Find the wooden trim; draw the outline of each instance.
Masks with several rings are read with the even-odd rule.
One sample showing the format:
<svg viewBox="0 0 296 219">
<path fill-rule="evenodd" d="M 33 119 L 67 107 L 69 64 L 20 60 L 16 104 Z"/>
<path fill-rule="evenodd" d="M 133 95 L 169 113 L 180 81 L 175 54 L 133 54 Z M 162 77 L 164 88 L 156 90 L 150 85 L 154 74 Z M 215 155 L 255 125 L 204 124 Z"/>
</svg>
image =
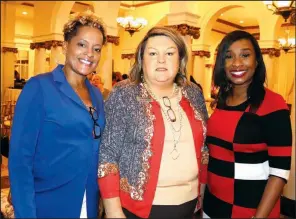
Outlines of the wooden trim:
<svg viewBox="0 0 296 219">
<path fill-rule="evenodd" d="M 133 7 L 131 5 L 123 3 L 120 3 L 120 6 L 130 8 L 128 7 Z"/>
<path fill-rule="evenodd" d="M 221 34 L 227 35 L 226 34 L 228 33 L 215 29 L 212 28 L 212 31 L 217 32 Z"/>
<path fill-rule="evenodd" d="M 197 27 L 190 26 L 186 24 L 181 24 L 177 25 L 173 25 L 165 26 L 171 28 L 175 30 L 181 34 L 182 36 L 189 35 L 193 37 L 194 39 L 198 39 L 200 36 L 200 29 L 201 28 Z"/>
<path fill-rule="evenodd" d="M 129 60 L 133 58 L 135 58 L 135 54 L 133 53 L 129 53 L 131 54 L 121 54 L 121 58 L 124 59 L 129 59 Z"/>
<path fill-rule="evenodd" d="M 280 51 L 279 49 L 271 48 L 261 48 L 261 51 L 262 55 L 269 55 L 271 57 L 276 56 L 274 57 L 279 57 L 280 55 Z"/>
<path fill-rule="evenodd" d="M 210 58 L 210 52 L 208 51 L 203 50 L 199 50 L 197 51 L 192 51 L 192 56 L 194 56 L 205 57 Z"/>
<path fill-rule="evenodd" d="M 249 29 L 259 29 L 259 25 L 255 25 L 257 26 L 247 26 L 243 27 L 244 30 Z"/>
<path fill-rule="evenodd" d="M 244 27 L 233 23 L 228 21 L 224 20 L 218 18 L 217 21 L 218 22 L 229 26 L 239 29 L 241 29 L 241 31 Z"/>
<path fill-rule="evenodd" d="M 212 31 L 225 35 L 229 34 L 226 32 L 225 32 L 212 28 Z M 252 34 L 258 41 L 260 38 L 260 33 L 252 33 Z"/>
<path fill-rule="evenodd" d="M 30 7 L 34 7 L 34 4 L 29 3 L 25 2 L 24 2 L 20 4 L 26 6 Z"/>
<path fill-rule="evenodd" d="M 73 4 L 77 3 L 75 4 L 78 4 L 86 6 L 92 6 L 94 5 L 90 4 L 79 2 L 77 2 L 77 1 Z"/>
<path fill-rule="evenodd" d="M 259 29 L 259 25 L 247 26 L 241 26 L 225 20 L 221 19 L 218 18 L 217 21 L 218 22 L 232 27 L 243 30 L 254 29 Z M 292 26 L 296 26 L 290 23 L 284 23 L 280 26 L 283 27 Z"/>
<path fill-rule="evenodd" d="M 293 26 L 296 26 L 294 24 L 290 23 L 284 23 L 280 26 L 282 27 Z"/>
<path fill-rule="evenodd" d="M 18 48 L 6 47 L 2 47 L 2 51 L 3 53 L 8 52 L 18 53 Z"/>
<path fill-rule="evenodd" d="M 107 43 L 111 43 L 116 45 L 117 47 L 119 44 L 119 38 L 120 37 L 116 36 L 107 35 Z"/>
<path fill-rule="evenodd" d="M 16 63 L 19 64 L 28 64 L 30 62 L 27 60 L 16 60 Z"/>
</svg>

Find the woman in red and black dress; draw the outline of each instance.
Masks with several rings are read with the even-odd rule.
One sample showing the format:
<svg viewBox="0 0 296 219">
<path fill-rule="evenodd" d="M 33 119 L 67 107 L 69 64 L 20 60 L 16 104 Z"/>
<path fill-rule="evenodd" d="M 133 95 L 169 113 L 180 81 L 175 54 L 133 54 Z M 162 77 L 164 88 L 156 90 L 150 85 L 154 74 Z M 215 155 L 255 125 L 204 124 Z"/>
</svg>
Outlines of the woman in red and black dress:
<svg viewBox="0 0 296 219">
<path fill-rule="evenodd" d="M 283 188 L 288 178 L 290 169 L 292 137 L 290 120 L 288 108 L 283 98 L 278 94 L 264 87 L 266 75 L 266 69 L 258 43 L 252 35 L 243 31 L 234 31 L 225 36 L 219 46 L 214 72 L 214 83 L 220 90 L 213 104 L 217 107 L 208 122 L 207 143 L 209 147 L 208 183 L 204 198 L 204 218 L 280 218 L 280 204 L 279 199 Z"/>
</svg>

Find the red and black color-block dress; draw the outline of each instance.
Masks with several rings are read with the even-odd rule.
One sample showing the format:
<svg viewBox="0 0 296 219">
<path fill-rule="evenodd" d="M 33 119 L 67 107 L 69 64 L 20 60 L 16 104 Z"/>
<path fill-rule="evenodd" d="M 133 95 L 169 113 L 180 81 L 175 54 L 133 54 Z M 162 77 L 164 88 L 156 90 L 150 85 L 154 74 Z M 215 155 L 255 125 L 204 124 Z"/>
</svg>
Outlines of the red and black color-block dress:
<svg viewBox="0 0 296 219">
<path fill-rule="evenodd" d="M 256 209 L 259 204 L 269 177 L 274 176 L 279 177 L 286 181 L 288 179 L 291 160 L 292 137 L 291 124 L 287 105 L 282 97 L 268 89 L 265 89 L 266 93 L 263 101 L 256 113 L 249 113 L 249 102 L 247 101 L 237 106 L 217 107 L 208 122 L 207 144 L 209 148 L 208 183 L 205 193 L 204 202 L 204 217 L 217 218 L 250 218 L 255 215 Z M 280 202 L 278 201 L 268 218 L 279 218 L 280 214 Z"/>
</svg>

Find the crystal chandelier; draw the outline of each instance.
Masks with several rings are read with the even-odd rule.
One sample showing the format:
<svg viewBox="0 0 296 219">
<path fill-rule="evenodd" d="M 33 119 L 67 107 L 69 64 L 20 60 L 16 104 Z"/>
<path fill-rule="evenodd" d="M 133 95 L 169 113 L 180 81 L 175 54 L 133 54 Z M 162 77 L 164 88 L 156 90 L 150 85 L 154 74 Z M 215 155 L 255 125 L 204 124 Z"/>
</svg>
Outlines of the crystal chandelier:
<svg viewBox="0 0 296 219">
<path fill-rule="evenodd" d="M 295 1 L 263 1 L 263 2 L 267 7 L 269 10 L 273 11 L 274 14 L 280 15 L 285 19 L 285 23 L 291 14 L 291 21 L 289 21 L 293 24 L 295 24 Z"/>
<path fill-rule="evenodd" d="M 146 19 L 142 18 L 135 18 L 132 16 L 128 16 L 126 17 L 118 17 L 117 19 L 117 23 L 122 27 L 126 30 L 125 31 L 129 32 L 131 36 L 136 32 L 145 27 L 147 24 L 148 23 Z M 135 10 L 134 3 L 135 2 L 132 2 L 132 6 L 128 9 L 132 10 Z"/>
<path fill-rule="evenodd" d="M 289 31 L 288 27 L 285 31 L 286 35 L 286 38 L 281 38 L 278 40 L 280 45 L 280 48 L 285 51 L 286 54 L 289 50 L 290 50 L 294 48 L 295 48 L 295 38 L 289 38 L 290 29 Z"/>
</svg>

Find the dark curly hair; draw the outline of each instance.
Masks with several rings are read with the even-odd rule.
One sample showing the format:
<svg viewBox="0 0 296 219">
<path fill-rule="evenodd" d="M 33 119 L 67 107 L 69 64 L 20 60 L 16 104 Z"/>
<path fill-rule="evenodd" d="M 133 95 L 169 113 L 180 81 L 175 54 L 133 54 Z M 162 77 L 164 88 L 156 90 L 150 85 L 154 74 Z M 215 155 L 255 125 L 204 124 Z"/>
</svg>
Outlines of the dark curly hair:
<svg viewBox="0 0 296 219">
<path fill-rule="evenodd" d="M 219 90 L 218 94 L 214 101 L 211 103 L 211 107 L 215 107 L 217 105 L 224 107 L 226 104 L 226 99 L 232 92 L 231 82 L 227 79 L 225 69 L 225 59 L 227 51 L 231 45 L 235 42 L 239 40 L 245 39 L 250 41 L 253 45 L 256 57 L 257 65 L 252 81 L 247 90 L 247 96 L 249 97 L 250 107 L 250 112 L 256 112 L 259 107 L 264 99 L 265 93 L 264 85 L 266 78 L 266 69 L 262 55 L 261 50 L 257 41 L 254 36 L 247 32 L 239 30 L 237 30 L 227 34 L 223 39 L 219 45 L 217 54 L 216 61 L 213 72 L 213 76 L 214 84 Z"/>
<path fill-rule="evenodd" d="M 104 26 L 105 26 L 103 21 L 93 13 L 89 11 L 85 12 L 81 12 L 75 13 L 70 15 L 70 18 L 68 22 L 64 24 L 63 32 L 64 34 L 64 41 L 68 42 L 75 36 L 76 36 L 78 29 L 82 26 L 88 26 L 96 28 L 100 30 L 103 36 L 103 46 L 105 43 L 107 38 L 106 35 L 106 30 Z"/>
</svg>

